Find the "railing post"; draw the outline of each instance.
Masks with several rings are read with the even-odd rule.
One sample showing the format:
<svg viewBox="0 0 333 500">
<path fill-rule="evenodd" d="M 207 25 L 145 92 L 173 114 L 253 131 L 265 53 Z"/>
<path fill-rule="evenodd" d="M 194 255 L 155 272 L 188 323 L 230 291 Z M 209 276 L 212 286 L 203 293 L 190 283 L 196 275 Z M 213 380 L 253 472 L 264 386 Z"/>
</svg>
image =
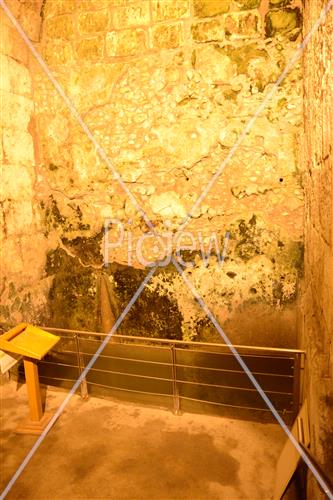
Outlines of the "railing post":
<svg viewBox="0 0 333 500">
<path fill-rule="evenodd" d="M 78 333 L 74 335 L 75 340 L 77 359 L 78 368 L 79 376 L 80 377 L 83 371 L 84 363 L 83 355 L 81 354 L 80 349 L 79 338 Z M 80 383 L 80 388 L 81 398 L 85 400 L 88 399 L 88 389 L 87 384 L 85 376 Z"/>
<path fill-rule="evenodd" d="M 175 345 L 173 344 L 169 347 L 171 348 L 172 368 L 173 393 L 173 410 L 176 415 L 180 415 L 180 407 L 179 392 L 177 382 L 176 358 L 176 352 Z"/>
</svg>

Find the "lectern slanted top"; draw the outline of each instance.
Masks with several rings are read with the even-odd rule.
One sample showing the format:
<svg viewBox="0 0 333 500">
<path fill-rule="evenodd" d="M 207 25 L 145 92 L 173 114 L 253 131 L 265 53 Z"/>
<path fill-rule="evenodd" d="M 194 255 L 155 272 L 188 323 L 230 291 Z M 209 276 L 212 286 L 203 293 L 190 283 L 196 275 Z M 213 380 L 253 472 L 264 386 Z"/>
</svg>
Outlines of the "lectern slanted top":
<svg viewBox="0 0 333 500">
<path fill-rule="evenodd" d="M 0 337 L 0 349 L 4 351 L 21 355 L 30 358 L 40 360 L 55 346 L 60 339 L 59 337 L 27 323 L 21 323 L 7 332 Z"/>
<path fill-rule="evenodd" d="M 21 323 L 0 337 L 0 349 L 8 353 L 23 356 L 26 382 L 28 395 L 30 419 L 25 425 L 18 428 L 15 432 L 34 434 L 40 434 L 47 424 L 52 415 L 43 414 L 38 374 L 38 370 L 37 361 L 42 359 L 57 343 L 61 338 L 27 323 Z"/>
</svg>

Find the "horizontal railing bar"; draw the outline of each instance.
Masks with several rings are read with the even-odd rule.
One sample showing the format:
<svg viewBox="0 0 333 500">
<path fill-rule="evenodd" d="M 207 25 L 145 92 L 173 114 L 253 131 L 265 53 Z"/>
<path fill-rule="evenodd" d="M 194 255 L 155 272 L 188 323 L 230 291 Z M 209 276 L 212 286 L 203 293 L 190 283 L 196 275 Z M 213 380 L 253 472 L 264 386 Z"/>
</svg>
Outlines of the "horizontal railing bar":
<svg viewBox="0 0 333 500">
<path fill-rule="evenodd" d="M 42 363 L 43 364 L 54 365 L 59 366 L 63 366 L 71 368 L 78 368 L 78 365 L 72 365 L 58 362 L 42 360 L 40 360 L 39 359 L 38 364 Z"/>
<path fill-rule="evenodd" d="M 169 364 L 162 362 L 147 360 L 140 360 L 136 358 L 131 358 L 119 356 L 112 356 L 101 354 L 98 356 L 101 357 L 111 359 L 121 359 L 131 361 L 145 362 L 149 363 L 164 364 Z M 230 353 L 222 353 L 207 351 L 199 351 L 191 350 L 191 353 L 197 353 L 202 354 L 203 352 L 206 354 L 226 355 L 232 358 L 234 355 Z M 206 369 L 204 368 L 215 370 L 220 370 L 217 368 L 211 368 L 202 366 L 192 365 L 183 364 L 177 363 L 177 366 L 182 367 L 192 367 L 201 368 Z M 76 354 L 76 351 L 64 350 L 52 350 L 51 352 L 62 354 L 70 353 L 71 354 Z M 283 360 L 287 359 L 294 360 L 293 356 L 289 358 L 287 357 L 282 357 L 274 356 L 274 360 L 283 359 Z M 93 356 L 95 353 L 90 353 L 80 350 L 80 353 L 87 356 Z M 282 376 L 291 376 L 286 374 L 275 374 Z M 294 368 L 294 365 L 291 365 L 290 368 Z M 134 345 L 137 347 L 142 347 L 138 345 Z M 247 357 L 247 355 L 243 355 L 243 357 Z M 239 372 L 243 372 L 243 370 L 239 370 Z M 155 348 L 152 346 L 146 346 L 149 347 Z M 232 371 L 238 371 L 236 370 L 229 370 Z M 267 356 L 261 356 L 263 358 Z M 249 356 L 253 355 L 248 355 Z"/>
<path fill-rule="evenodd" d="M 87 381 L 88 386 L 91 385 L 101 387 L 108 389 L 118 390 L 126 392 L 136 393 L 150 395 L 155 396 L 159 396 L 168 397 L 172 398 L 174 396 L 172 394 L 160 393 L 141 391 L 132 389 L 128 389 L 111 386 L 105 386 L 105 385 Z"/>
<path fill-rule="evenodd" d="M 57 354 L 61 355 L 64 354 L 71 354 L 75 355 L 77 354 L 76 351 L 67 350 L 63 350 L 53 349 L 46 355 Z"/>
<path fill-rule="evenodd" d="M 170 363 L 162 362 L 158 361 L 154 361 L 142 359 L 132 358 L 123 357 L 119 356 L 110 356 L 101 354 L 99 357 L 100 358 L 110 359 L 131 361 L 138 362 L 161 365 L 169 366 L 173 365 Z M 94 353 L 88 353 L 80 350 L 80 354 L 92 357 L 94 356 Z"/>
<path fill-rule="evenodd" d="M 219 388 L 231 389 L 235 391 L 239 390 L 243 391 L 254 392 L 254 393 L 258 392 L 256 388 L 252 388 L 240 387 L 231 386 L 215 384 L 203 383 L 205 382 L 190 381 L 178 379 L 176 381 L 185 384 L 189 384 L 203 386 Z M 273 391 L 266 388 L 265 393 L 268 394 L 274 394 L 287 395 L 292 396 L 293 394 L 294 393 Z"/>
<path fill-rule="evenodd" d="M 76 379 L 65 379 L 56 377 L 52 377 L 40 374 L 39 373 L 39 378 L 42 378 L 50 380 L 57 380 L 67 382 L 75 382 L 78 380 Z"/>
<path fill-rule="evenodd" d="M 176 364 L 174 365 L 178 368 L 190 368 L 215 371 L 222 373 L 222 372 L 233 373 L 242 374 L 246 376 L 247 377 L 246 373 L 242 370 L 233 370 L 225 368 L 213 368 L 194 365 L 186 365 Z M 256 372 L 252 370 L 251 369 L 251 373 L 255 375 L 271 376 L 279 378 L 280 377 L 288 378 L 292 379 L 295 377 L 292 375 L 271 373 L 265 372 Z"/>
<path fill-rule="evenodd" d="M 154 380 L 159 380 L 172 382 L 172 379 L 166 378 L 157 377 L 146 375 L 135 374 L 126 372 L 121 372 L 109 370 L 105 370 L 97 368 L 93 368 L 93 367 L 89 370 L 92 371 L 97 372 L 108 373 L 118 375 L 122 375 L 141 378 L 146 378 Z"/>
<path fill-rule="evenodd" d="M 223 343 L 207 343 L 192 341 L 194 342 L 188 342 L 180 340 L 176 340 L 157 338 L 130 336 L 116 334 L 112 335 L 112 339 L 138 340 L 141 342 L 147 342 L 184 345 L 193 346 L 191 345 L 205 347 L 203 346 L 220 347 L 229 349 L 228 345 Z M 301 354 L 305 355 L 305 350 L 269 347 L 255 346 L 232 345 L 237 349 L 277 352 L 288 354 Z M 58 332 L 71 333 L 83 335 L 106 337 L 109 333 L 85 331 L 69 329 L 64 329 L 53 327 L 41 326 L 40 328 L 50 331 Z"/>
<path fill-rule="evenodd" d="M 189 384 L 197 386 L 211 387 L 223 389 L 230 389 L 236 391 L 244 391 L 256 393 L 256 389 L 254 388 L 239 387 L 226 385 L 205 383 L 206 382 L 190 381 L 176 378 L 178 379 L 175 381 L 184 384 Z M 130 373 L 118 372 L 106 370 L 101 369 L 91 368 L 91 371 L 96 372 L 107 373 L 117 375 L 135 377 L 141 379 L 143 378 L 153 380 L 159 381 L 172 382 L 172 379 L 168 378 L 157 377 L 146 375 L 134 374 Z M 267 389 L 264 391 L 268 394 L 277 394 L 290 396 L 294 393 L 276 391 Z M 58 378 L 51 376 L 43 376 L 46 378 L 53 380 L 59 380 Z M 73 380 L 71 379 L 61 379 L 64 380 Z M 73 366 L 72 368 L 77 368 L 77 366 L 75 367 Z M 109 385 L 104 387 L 110 387 Z"/>
<path fill-rule="evenodd" d="M 269 413 L 271 413 L 271 410 L 267 408 L 260 408 L 245 406 L 230 405 L 230 404 L 215 402 L 198 399 L 179 395 L 180 399 L 182 399 L 196 402 L 210 404 L 219 406 L 235 408 L 243 410 L 247 410 L 262 411 Z M 287 414 L 291 414 L 294 412 L 291 410 L 282 410 L 284 411 L 279 411 L 279 413 Z"/>
<path fill-rule="evenodd" d="M 198 369 L 216 371 L 221 373 L 223 372 L 243 374 L 246 375 L 244 370 L 234 370 L 226 368 L 217 368 L 195 365 L 186 365 L 177 363 L 174 365 L 178 368 L 183 368 Z M 129 361 L 140 363 L 152 364 L 153 365 L 172 366 L 172 363 L 170 363 L 132 358 L 114 356 L 110 356 L 101 354 L 99 358 Z M 288 374 L 281 374 L 266 372 L 257 372 L 252 370 L 252 373 L 256 375 L 268 376 L 280 378 L 282 377 L 287 378 L 293 379 L 295 376 Z M 80 350 L 80 354 L 93 357 L 94 353 L 88 353 Z M 71 351 L 56 351 L 60 354 L 65 354 L 69 353 L 76 354 L 75 352 Z M 55 364 L 61 364 L 59 363 L 54 363 Z"/>
</svg>

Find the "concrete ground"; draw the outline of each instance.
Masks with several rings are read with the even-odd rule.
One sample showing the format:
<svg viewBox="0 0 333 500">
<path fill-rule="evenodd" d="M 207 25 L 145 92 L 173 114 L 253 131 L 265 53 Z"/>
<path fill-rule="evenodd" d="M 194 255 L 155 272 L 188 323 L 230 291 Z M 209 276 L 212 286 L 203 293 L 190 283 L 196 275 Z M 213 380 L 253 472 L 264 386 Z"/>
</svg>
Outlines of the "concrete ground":
<svg viewBox="0 0 333 500">
<path fill-rule="evenodd" d="M 280 427 L 274 424 L 262 424 L 211 416 L 192 414 L 175 415 L 168 411 L 95 398 L 84 401 L 75 395 L 66 409 L 54 426 L 8 494 L 8 499 L 164 499 L 271 499 L 274 486 L 275 463 L 286 439 Z M 36 436 L 14 434 L 14 429 L 27 415 L 26 388 L 11 381 L 1 385 L 1 492 L 36 440 Z M 64 391 L 47 388 L 46 410 L 54 411 L 66 395 Z"/>
</svg>

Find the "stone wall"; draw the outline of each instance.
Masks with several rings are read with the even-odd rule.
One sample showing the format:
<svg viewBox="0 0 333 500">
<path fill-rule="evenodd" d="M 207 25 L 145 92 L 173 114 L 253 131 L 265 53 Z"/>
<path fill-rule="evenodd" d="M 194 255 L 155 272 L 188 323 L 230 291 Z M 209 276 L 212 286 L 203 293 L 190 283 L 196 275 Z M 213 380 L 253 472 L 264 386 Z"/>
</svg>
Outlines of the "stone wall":
<svg viewBox="0 0 333 500">
<path fill-rule="evenodd" d="M 318 462 L 323 468 L 329 478 L 333 478 L 333 290 L 333 160 L 332 154 L 333 136 L 332 121 L 333 99 L 333 50 L 332 46 L 333 26 L 332 8 L 323 27 L 321 27 L 304 54 L 304 110 L 305 138 L 303 157 L 305 174 L 306 211 L 305 216 L 305 275 L 303 297 L 303 344 L 307 352 L 306 394 L 309 400 L 311 431 L 311 448 Z M 320 10 L 328 3 L 321 0 L 315 2 L 308 0 L 305 4 L 304 31 L 308 32 L 319 16 Z M 324 498 L 312 476 L 308 498 Z"/>
<path fill-rule="evenodd" d="M 301 16 L 300 2 L 285 0 L 140 0 L 46 0 L 43 7 L 42 35 L 37 47 L 64 90 L 121 175 L 126 185 L 146 211 L 158 231 L 175 233 L 178 226 L 214 173 L 228 156 L 246 124 L 270 91 L 296 48 L 300 34 Z M 234 342 L 286 346 L 295 344 L 297 291 L 303 263 L 303 193 L 301 172 L 298 162 L 298 143 L 302 120 L 301 66 L 299 62 L 284 81 L 245 138 L 226 168 L 194 215 L 187 229 L 194 235 L 196 247 L 182 254 L 195 265 L 186 271 L 223 324 Z M 101 272 L 108 272 L 116 312 L 121 312 L 145 273 L 135 253 L 128 263 L 128 244 L 134 246 L 147 231 L 146 225 L 97 153 L 91 143 L 41 70 L 36 66 L 33 70 L 37 129 L 40 145 L 36 191 L 47 244 L 43 249 L 47 255 L 46 274 L 52 281 L 49 298 L 50 322 L 59 326 L 96 328 L 98 305 L 96 283 Z M 157 272 L 125 323 L 123 331 L 176 338 L 219 340 L 173 267 L 169 265 Z M 106 218 L 119 219 L 125 228 L 124 243 L 109 252 L 110 267 L 103 269 L 104 222 Z M 224 266 L 219 266 L 214 255 L 205 263 L 201 253 L 203 245 L 207 251 L 213 232 L 222 251 L 226 230 L 231 234 Z M 145 242 L 145 257 L 150 260 L 164 259 L 153 238 Z M 108 241 L 116 241 L 119 235 L 119 224 L 109 226 Z"/>
<path fill-rule="evenodd" d="M 28 321 L 38 321 L 47 304 L 50 279 L 45 279 L 45 268 L 47 243 L 44 237 L 39 209 L 35 199 L 36 168 L 38 161 L 38 144 L 34 109 L 33 86 L 29 50 L 2 9 L 0 7 L 1 44 L 0 49 L 1 79 L 0 83 L 1 99 L 1 145 L 0 149 L 1 161 L 1 230 L 2 234 L 1 251 L 1 320 L 10 324 L 14 324 L 24 319 Z M 40 11 L 41 1 L 30 2 L 9 0 L 8 5 L 33 42 L 38 42 L 41 23 Z"/>
</svg>

